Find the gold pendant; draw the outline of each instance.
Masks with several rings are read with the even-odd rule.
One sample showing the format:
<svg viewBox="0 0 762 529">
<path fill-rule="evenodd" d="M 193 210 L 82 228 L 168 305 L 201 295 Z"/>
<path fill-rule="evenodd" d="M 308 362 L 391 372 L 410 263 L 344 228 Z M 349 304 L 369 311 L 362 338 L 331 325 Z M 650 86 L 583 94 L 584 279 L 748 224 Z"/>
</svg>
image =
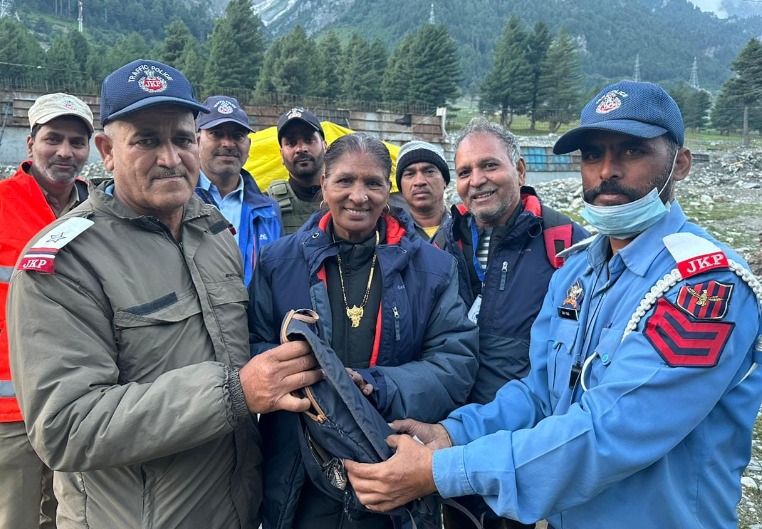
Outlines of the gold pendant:
<svg viewBox="0 0 762 529">
<path fill-rule="evenodd" d="M 351 327 L 355 328 L 359 327 L 361 318 L 363 317 L 364 311 L 363 307 L 354 306 L 346 308 L 346 313 L 348 317 L 351 321 Z"/>
</svg>

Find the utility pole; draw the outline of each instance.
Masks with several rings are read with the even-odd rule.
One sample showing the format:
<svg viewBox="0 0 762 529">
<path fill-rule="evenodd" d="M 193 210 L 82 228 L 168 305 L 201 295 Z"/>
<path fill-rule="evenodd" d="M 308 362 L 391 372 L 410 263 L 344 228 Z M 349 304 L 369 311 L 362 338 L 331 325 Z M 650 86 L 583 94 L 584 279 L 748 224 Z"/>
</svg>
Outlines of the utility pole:
<svg viewBox="0 0 762 529">
<path fill-rule="evenodd" d="M 78 0 L 78 29 L 79 33 L 83 33 L 83 4 L 82 0 Z"/>
<path fill-rule="evenodd" d="M 636 82 L 640 82 L 641 80 L 640 65 L 639 54 L 637 54 L 634 68 L 633 79 Z"/>
<path fill-rule="evenodd" d="M 434 10 L 434 4 L 435 3 L 431 2 L 430 7 L 430 11 L 429 24 L 434 24 L 436 23 L 435 19 Z"/>
<path fill-rule="evenodd" d="M 689 83 L 691 87 L 698 90 L 699 88 L 698 78 L 697 73 L 697 59 L 698 58 L 694 57 L 693 65 L 691 71 L 690 81 Z"/>
</svg>

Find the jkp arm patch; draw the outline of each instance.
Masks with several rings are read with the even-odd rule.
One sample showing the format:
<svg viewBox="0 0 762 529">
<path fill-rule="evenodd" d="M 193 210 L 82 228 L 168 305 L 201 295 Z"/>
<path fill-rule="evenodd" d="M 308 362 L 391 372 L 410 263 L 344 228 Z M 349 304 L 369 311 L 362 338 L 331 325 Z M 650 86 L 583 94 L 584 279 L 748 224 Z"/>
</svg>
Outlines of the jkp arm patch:
<svg viewBox="0 0 762 529">
<path fill-rule="evenodd" d="M 18 262 L 16 269 L 52 274 L 55 272 L 55 259 L 59 250 L 65 246 L 83 232 L 93 225 L 93 221 L 79 217 L 73 217 L 56 226 L 40 237 Z"/>
<path fill-rule="evenodd" d="M 647 321 L 644 335 L 670 367 L 712 367 L 716 365 L 736 323 L 710 320 L 698 320 L 690 315 L 684 307 L 675 305 L 661 297 L 657 303 L 656 310 Z"/>
</svg>

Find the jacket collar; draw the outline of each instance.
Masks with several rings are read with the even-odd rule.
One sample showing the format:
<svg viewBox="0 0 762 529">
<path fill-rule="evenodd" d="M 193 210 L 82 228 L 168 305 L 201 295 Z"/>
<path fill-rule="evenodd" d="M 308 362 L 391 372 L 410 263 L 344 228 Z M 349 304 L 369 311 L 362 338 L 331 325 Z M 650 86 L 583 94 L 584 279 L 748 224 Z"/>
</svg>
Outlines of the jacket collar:
<svg viewBox="0 0 762 529">
<path fill-rule="evenodd" d="M 113 179 L 108 179 L 101 182 L 96 186 L 90 186 L 90 202 L 94 209 L 103 211 L 111 215 L 122 219 L 129 220 L 138 221 L 147 225 L 155 225 L 153 219 L 147 216 L 138 214 L 129 208 L 113 196 L 112 192 L 106 191 L 115 184 Z M 201 217 L 209 216 L 209 210 L 205 209 L 205 205 L 194 193 L 184 207 L 182 223 Z"/>
</svg>

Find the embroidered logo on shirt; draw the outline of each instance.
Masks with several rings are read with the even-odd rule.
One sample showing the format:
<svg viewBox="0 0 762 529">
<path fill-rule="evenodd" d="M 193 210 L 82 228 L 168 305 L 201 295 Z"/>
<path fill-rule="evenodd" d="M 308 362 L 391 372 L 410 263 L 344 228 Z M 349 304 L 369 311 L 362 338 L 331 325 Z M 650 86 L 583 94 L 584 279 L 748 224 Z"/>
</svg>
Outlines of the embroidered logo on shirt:
<svg viewBox="0 0 762 529">
<path fill-rule="evenodd" d="M 567 319 L 578 320 L 578 312 L 579 306 L 584 298 L 584 290 L 579 279 L 577 279 L 567 290 L 566 296 L 558 310 L 558 315 L 563 318 Z"/>
<path fill-rule="evenodd" d="M 655 311 L 647 321 L 644 335 L 670 367 L 712 367 L 716 365 L 735 324 L 730 322 L 706 321 L 697 320 L 684 312 L 685 308 L 676 306 L 664 298 L 660 298 Z"/>
<path fill-rule="evenodd" d="M 724 284 L 711 280 L 705 283 L 699 283 L 692 285 L 686 285 L 680 288 L 676 301 L 676 305 L 687 313 L 698 319 L 703 319 L 718 320 L 725 317 L 733 288 L 733 284 Z"/>
</svg>

